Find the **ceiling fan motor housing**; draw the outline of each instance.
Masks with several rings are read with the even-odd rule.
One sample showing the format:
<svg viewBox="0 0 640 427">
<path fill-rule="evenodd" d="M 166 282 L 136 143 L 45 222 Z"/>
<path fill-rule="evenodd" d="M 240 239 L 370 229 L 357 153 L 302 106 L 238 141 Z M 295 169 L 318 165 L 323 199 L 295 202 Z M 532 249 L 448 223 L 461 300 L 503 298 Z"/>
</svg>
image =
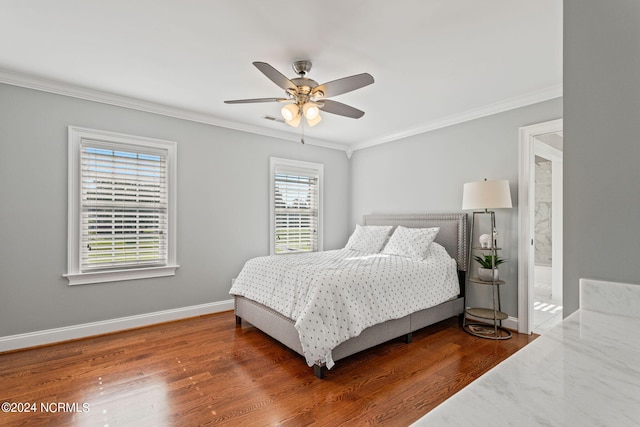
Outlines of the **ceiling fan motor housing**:
<svg viewBox="0 0 640 427">
<path fill-rule="evenodd" d="M 312 94 L 313 89 L 317 87 L 318 83 L 314 80 L 302 77 L 303 78 L 295 78 L 291 80 L 297 87 L 295 91 L 290 91 L 295 93 L 297 97 L 318 97 L 318 94 Z"/>
</svg>

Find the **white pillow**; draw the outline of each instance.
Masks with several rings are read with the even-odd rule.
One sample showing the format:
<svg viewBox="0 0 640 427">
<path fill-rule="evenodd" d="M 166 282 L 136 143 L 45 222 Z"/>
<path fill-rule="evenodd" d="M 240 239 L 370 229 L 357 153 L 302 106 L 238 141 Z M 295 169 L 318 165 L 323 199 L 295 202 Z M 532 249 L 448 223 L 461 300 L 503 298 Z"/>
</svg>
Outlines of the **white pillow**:
<svg viewBox="0 0 640 427">
<path fill-rule="evenodd" d="M 384 254 L 401 256 L 419 259 L 425 259 L 428 250 L 438 233 L 440 228 L 439 227 L 431 228 L 407 228 L 402 226 L 398 226 L 391 237 L 389 241 L 382 252 Z"/>
<path fill-rule="evenodd" d="M 392 226 L 362 226 L 356 223 L 356 227 L 353 233 L 350 237 L 345 248 L 368 253 L 379 253 L 385 243 L 392 228 Z"/>
</svg>

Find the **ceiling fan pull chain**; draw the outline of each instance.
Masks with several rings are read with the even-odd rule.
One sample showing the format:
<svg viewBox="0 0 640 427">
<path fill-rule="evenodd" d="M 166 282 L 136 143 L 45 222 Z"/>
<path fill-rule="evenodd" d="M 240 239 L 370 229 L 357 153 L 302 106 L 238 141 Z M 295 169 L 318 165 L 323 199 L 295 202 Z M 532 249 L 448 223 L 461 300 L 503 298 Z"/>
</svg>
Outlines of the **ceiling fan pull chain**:
<svg viewBox="0 0 640 427">
<path fill-rule="evenodd" d="M 305 120 L 301 120 L 301 143 L 304 144 L 305 144 L 304 137 L 304 130 Z"/>
</svg>

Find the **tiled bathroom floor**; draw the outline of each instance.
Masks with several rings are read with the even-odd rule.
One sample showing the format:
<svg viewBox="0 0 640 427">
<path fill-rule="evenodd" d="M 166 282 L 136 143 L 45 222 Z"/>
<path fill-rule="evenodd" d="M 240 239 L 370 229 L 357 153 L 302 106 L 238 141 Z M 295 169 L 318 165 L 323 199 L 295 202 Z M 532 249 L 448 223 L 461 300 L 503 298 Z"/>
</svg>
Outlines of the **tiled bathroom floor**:
<svg viewBox="0 0 640 427">
<path fill-rule="evenodd" d="M 562 302 L 560 298 L 553 298 L 551 295 L 551 287 L 543 285 L 536 284 L 534 290 L 534 304 L 533 327 L 533 332 L 541 335 L 548 331 L 562 321 Z"/>
</svg>

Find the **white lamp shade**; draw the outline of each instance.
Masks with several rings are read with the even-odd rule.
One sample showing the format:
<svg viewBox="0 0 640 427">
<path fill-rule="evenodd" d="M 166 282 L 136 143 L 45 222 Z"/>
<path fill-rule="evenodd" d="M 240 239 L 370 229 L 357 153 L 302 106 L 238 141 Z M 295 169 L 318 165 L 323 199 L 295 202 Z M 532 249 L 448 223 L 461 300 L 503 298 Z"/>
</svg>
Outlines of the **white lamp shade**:
<svg viewBox="0 0 640 427">
<path fill-rule="evenodd" d="M 299 117 L 299 107 L 295 104 L 286 104 L 281 110 L 282 115 L 285 120 L 288 121 L 294 120 L 298 115 Z"/>
<path fill-rule="evenodd" d="M 298 113 L 293 119 L 284 121 L 290 126 L 296 128 L 294 127 L 298 127 L 301 121 L 301 117 Z"/>
<path fill-rule="evenodd" d="M 307 118 L 307 122 L 310 127 L 313 127 L 319 123 L 322 119 L 322 118 L 319 114 L 313 119 L 311 119 Z"/>
<path fill-rule="evenodd" d="M 303 105 L 303 113 L 305 117 L 309 120 L 314 120 L 318 115 L 319 117 L 319 109 L 317 105 L 313 102 L 308 102 Z"/>
<path fill-rule="evenodd" d="M 462 210 L 506 208 L 512 208 L 511 194 L 508 180 L 494 180 L 490 181 L 486 180 L 484 181 L 464 183 L 463 194 Z"/>
</svg>

